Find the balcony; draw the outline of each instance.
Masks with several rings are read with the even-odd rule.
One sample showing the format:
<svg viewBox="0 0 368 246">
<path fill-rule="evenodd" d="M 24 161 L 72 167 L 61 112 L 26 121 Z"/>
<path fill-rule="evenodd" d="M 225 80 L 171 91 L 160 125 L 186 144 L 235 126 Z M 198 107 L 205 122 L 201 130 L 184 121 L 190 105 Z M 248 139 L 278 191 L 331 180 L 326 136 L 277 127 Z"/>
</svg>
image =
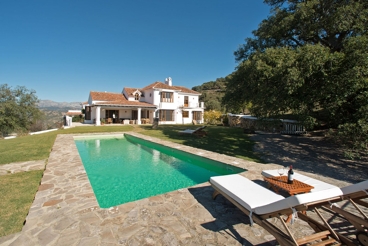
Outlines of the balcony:
<svg viewBox="0 0 368 246">
<path fill-rule="evenodd" d="M 192 108 L 204 108 L 204 103 L 202 102 L 200 103 L 191 103 L 180 105 L 179 108 L 189 108 L 187 109 Z"/>
</svg>

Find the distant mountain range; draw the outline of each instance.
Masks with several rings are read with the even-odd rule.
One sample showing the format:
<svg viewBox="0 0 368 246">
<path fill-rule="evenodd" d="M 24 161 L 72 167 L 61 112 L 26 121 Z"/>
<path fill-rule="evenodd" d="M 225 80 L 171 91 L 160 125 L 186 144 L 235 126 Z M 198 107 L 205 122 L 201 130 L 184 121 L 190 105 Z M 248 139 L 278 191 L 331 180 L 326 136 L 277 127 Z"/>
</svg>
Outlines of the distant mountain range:
<svg viewBox="0 0 368 246">
<path fill-rule="evenodd" d="M 63 111 L 67 112 L 69 110 L 78 110 L 82 108 L 81 103 L 83 102 L 56 102 L 49 100 L 40 100 L 38 104 L 38 107 L 43 110 L 48 110 Z"/>
<path fill-rule="evenodd" d="M 44 113 L 43 124 L 45 129 L 59 128 L 59 127 L 63 125 L 63 115 L 70 110 L 80 110 L 82 109 L 81 102 L 56 102 L 49 100 L 40 100 L 38 104 L 39 109 Z"/>
</svg>

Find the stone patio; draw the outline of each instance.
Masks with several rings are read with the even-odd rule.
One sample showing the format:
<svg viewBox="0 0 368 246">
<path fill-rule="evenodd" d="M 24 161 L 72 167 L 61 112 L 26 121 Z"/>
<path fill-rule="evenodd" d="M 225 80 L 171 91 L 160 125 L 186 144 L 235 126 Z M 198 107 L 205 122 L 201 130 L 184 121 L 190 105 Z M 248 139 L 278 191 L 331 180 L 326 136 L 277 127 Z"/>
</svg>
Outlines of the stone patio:
<svg viewBox="0 0 368 246">
<path fill-rule="evenodd" d="M 215 201 L 211 198 L 213 190 L 208 182 L 192 187 L 175 191 L 106 209 L 100 209 L 98 205 L 74 142 L 73 135 L 57 135 L 41 184 L 31 207 L 22 231 L 19 233 L 0 238 L 0 245 L 153 245 L 276 245 L 274 237 L 258 225 L 250 227 L 248 217 L 220 195 Z M 127 133 L 147 140 L 236 166 L 246 169 L 242 175 L 263 185 L 261 170 L 279 168 L 277 164 L 262 164 L 169 142 L 132 132 Z M 298 220 L 289 228 L 299 236 L 306 235 L 312 232 L 311 228 L 302 221 Z M 349 184 L 343 181 L 313 174 L 307 174 L 314 177 L 341 187 Z"/>
</svg>

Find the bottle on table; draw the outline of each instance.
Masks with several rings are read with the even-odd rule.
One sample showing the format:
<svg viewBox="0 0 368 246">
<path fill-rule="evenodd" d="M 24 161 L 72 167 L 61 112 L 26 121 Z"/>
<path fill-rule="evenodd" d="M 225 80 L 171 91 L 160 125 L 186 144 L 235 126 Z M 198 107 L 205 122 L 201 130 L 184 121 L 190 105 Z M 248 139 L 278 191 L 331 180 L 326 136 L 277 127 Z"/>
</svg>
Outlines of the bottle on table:
<svg viewBox="0 0 368 246">
<path fill-rule="evenodd" d="M 290 168 L 288 172 L 288 178 L 287 182 L 288 184 L 292 184 L 293 182 L 293 174 L 294 174 L 292 165 L 290 165 Z"/>
</svg>

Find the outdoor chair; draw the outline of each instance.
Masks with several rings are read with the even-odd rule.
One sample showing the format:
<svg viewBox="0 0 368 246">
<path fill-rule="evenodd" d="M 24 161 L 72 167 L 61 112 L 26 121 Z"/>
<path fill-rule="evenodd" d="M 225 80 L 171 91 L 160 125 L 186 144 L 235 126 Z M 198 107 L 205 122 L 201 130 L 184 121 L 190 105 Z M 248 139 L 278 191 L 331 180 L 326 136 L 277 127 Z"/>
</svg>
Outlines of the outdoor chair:
<svg viewBox="0 0 368 246">
<path fill-rule="evenodd" d="M 107 124 L 112 124 L 113 122 L 112 118 L 107 118 Z"/>
<path fill-rule="evenodd" d="M 255 222 L 274 236 L 280 245 L 303 245 L 308 243 L 311 245 L 331 245 L 335 242 L 338 246 L 342 243 L 348 245 L 354 245 L 350 239 L 334 231 L 328 223 L 322 219 L 323 223 L 307 216 L 305 211 L 313 209 L 318 214 L 320 214 L 317 208 L 323 204 L 333 201 L 338 200 L 343 194 L 340 188 L 334 187 L 318 191 L 290 196 L 286 198 L 238 174 L 210 177 L 210 183 L 215 190 L 213 194 L 213 200 L 217 195 L 221 194 L 236 206 L 249 217 L 251 225 Z M 299 219 L 305 220 L 316 233 L 296 239 L 282 217 L 282 215 L 293 215 L 293 219 L 297 215 Z M 276 218 L 283 224 L 283 229 L 276 226 L 267 219 Z"/>
</svg>

